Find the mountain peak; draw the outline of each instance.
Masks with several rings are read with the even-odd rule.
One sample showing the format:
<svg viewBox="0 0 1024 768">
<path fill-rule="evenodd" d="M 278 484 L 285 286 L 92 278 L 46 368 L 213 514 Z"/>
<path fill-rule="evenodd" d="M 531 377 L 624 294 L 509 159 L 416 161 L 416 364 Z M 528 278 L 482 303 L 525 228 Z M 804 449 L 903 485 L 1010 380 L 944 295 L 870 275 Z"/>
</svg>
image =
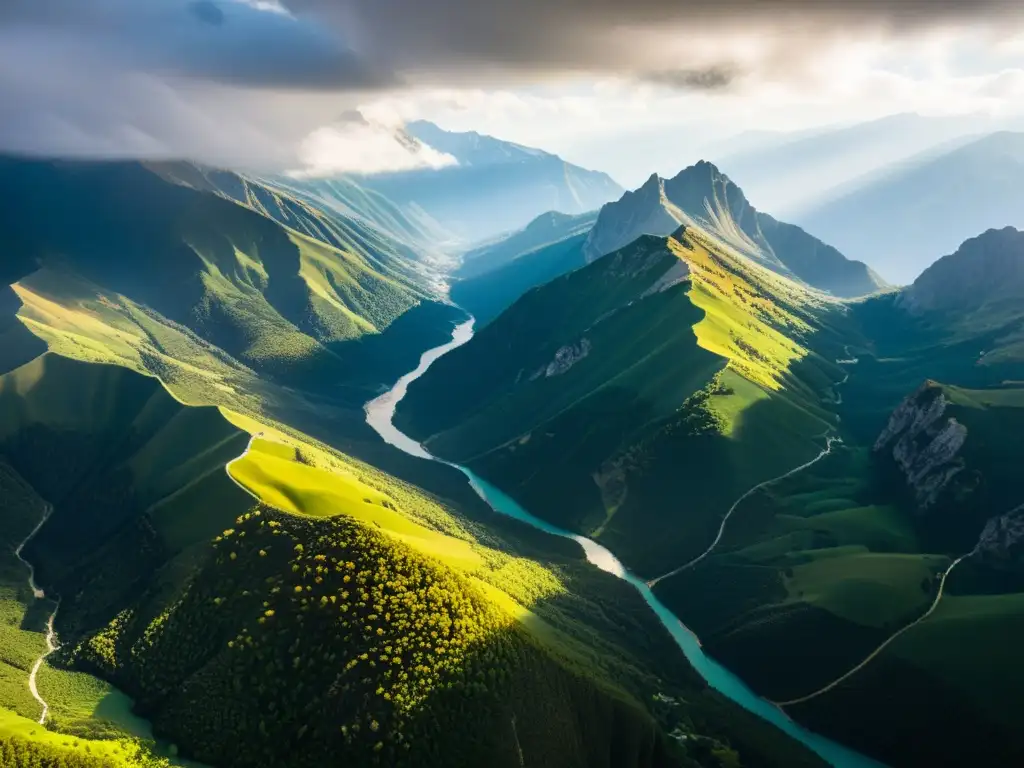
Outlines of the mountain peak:
<svg viewBox="0 0 1024 768">
<path fill-rule="evenodd" d="M 654 189 L 658 189 L 660 190 L 663 185 L 664 181 L 657 172 L 654 172 L 637 190 L 637 192 L 648 192 Z"/>
<path fill-rule="evenodd" d="M 707 160 L 701 159 L 695 163 L 682 169 L 672 180 L 700 175 L 706 175 L 713 178 L 718 177 L 723 177 L 727 178 L 723 172 L 712 162 Z"/>
<path fill-rule="evenodd" d="M 709 161 L 702 160 L 666 180 L 654 174 L 636 191 L 627 193 L 618 201 L 603 208 L 583 250 L 588 262 L 621 248 L 645 234 L 666 237 L 678 232 L 680 226 L 701 228 L 734 250 L 779 273 L 840 296 L 861 296 L 877 291 L 883 284 L 863 263 L 850 261 L 837 251 L 797 227 L 781 223 L 757 210 L 748 202 L 741 189 Z"/>
<path fill-rule="evenodd" d="M 940 259 L 923 272 L 912 285 L 905 289 L 900 301 L 904 308 L 912 312 L 949 311 L 994 313 L 1008 303 L 1016 305 L 1024 298 L 1024 233 L 1011 226 L 990 230 L 964 242 L 955 252 Z"/>
</svg>

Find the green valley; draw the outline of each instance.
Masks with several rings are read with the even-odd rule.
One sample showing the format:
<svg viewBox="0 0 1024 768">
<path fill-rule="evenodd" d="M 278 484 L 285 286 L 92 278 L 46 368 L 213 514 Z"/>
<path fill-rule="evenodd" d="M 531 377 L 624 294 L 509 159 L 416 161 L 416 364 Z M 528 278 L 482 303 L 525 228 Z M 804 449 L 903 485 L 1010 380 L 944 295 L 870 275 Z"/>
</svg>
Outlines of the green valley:
<svg viewBox="0 0 1024 768">
<path fill-rule="evenodd" d="M 514 741 L 571 765 L 695 765 L 661 728 L 702 732 L 691 748 L 724 751 L 722 724 L 735 717 L 738 742 L 757 754 L 777 753 L 766 765 L 788 764 L 790 747 L 701 687 L 649 613 L 577 558 L 513 525 L 469 520 L 452 507 L 359 462 L 239 414 L 182 406 L 156 382 L 123 368 L 78 362 L 48 354 L 0 378 L 0 395 L 5 415 L 3 451 L 26 510 L 42 508 L 36 492 L 53 502 L 54 515 L 26 547 L 25 558 L 38 565 L 38 580 L 61 597 L 57 627 L 62 646 L 39 688 L 52 702 L 51 728 L 101 744 L 156 733 L 182 751 L 212 765 L 256 765 L 277 754 L 290 765 L 317 765 L 327 752 L 365 763 L 476 764 L 502 756 L 515 765 Z M 36 714 L 21 685 L 12 684 L 3 703 Z M 654 691 L 689 703 L 654 711 L 647 702 Z M 615 725 L 566 741 L 566 728 Z M 22 669 L 40 644 L 27 632 L 24 657 L 13 669 Z M 137 720 L 120 690 L 128 693 L 154 730 Z M 117 685 L 117 690 L 88 682 L 81 670 Z M 331 703 L 339 691 L 356 692 L 341 709 Z M 228 729 L 250 746 L 246 752 L 222 736 Z M 527 700 L 549 702 L 548 707 L 517 707 Z M 650 658 L 678 660 L 652 668 Z M 240 427 L 265 435 L 251 440 Z M 479 729 L 482 715 L 494 725 Z"/>
<path fill-rule="evenodd" d="M 706 686 L 641 599 L 626 584 L 589 566 L 577 548 L 503 518 L 479 502 L 455 471 L 405 458 L 373 438 L 358 409 L 379 385 L 448 328 L 455 311 L 437 301 L 419 266 L 367 253 L 298 217 L 294 200 L 272 210 L 250 179 L 245 206 L 189 177 L 168 181 L 167 171 L 129 164 L 52 165 L 9 161 L 3 183 L 33 189 L 10 222 L 32 257 L 19 268 L 4 322 L 14 340 L 0 384 L 0 480 L 13 543 L 53 510 L 22 552 L 49 599 L 33 599 L 26 565 L 14 557 L 3 566 L 5 652 L 0 689 L 0 753 L 82 765 L 320 766 L 328 754 L 363 764 L 518 765 L 535 755 L 569 766 L 819 766 L 809 752 Z M 44 724 L 26 681 L 44 649 L 43 630 L 57 598 L 57 651 L 38 663 L 37 690 L 48 708 Z M 94 190 L 59 226 L 38 227 L 45 210 Z M 315 220 L 330 223 L 334 215 L 317 210 Z"/>
<path fill-rule="evenodd" d="M 1021 709 L 1014 674 L 995 684 L 984 666 L 1019 636 L 1019 483 L 1014 475 L 1020 452 L 1012 443 L 1020 407 L 1021 242 L 1016 230 L 990 231 L 934 265 L 911 288 L 844 303 L 770 270 L 723 238 L 719 230 L 689 225 L 667 238 L 646 237 L 526 294 L 466 345 L 438 361 L 399 407 L 398 423 L 440 456 L 469 466 L 548 521 L 597 539 L 656 587 L 657 594 L 699 635 L 707 650 L 766 696 L 812 727 L 897 765 L 913 764 L 910 750 L 935 764 L 968 762 L 982 732 L 1001 762 L 1019 762 L 1024 747 L 1008 728 Z M 913 737 L 906 748 L 889 740 L 886 720 Z M 941 744 L 922 747 L 935 727 L 948 734 Z"/>
<path fill-rule="evenodd" d="M 812 309 L 826 310 L 831 301 L 746 260 L 700 230 L 687 228 L 670 238 L 648 237 L 526 295 L 465 347 L 440 360 L 427 378 L 411 387 L 408 403 L 399 409 L 399 421 L 436 453 L 468 465 L 512 492 L 527 507 L 564 526 L 595 536 L 642 573 L 652 576 L 697 554 L 707 532 L 717 526 L 717 509 L 753 485 L 817 455 L 836 419 L 825 406 L 842 371 L 803 344 L 821 327 Z M 693 503 L 666 508 L 662 500 L 697 493 Z M 707 483 L 687 475 L 688 467 L 706 479 L 708 470 L 721 472 L 721 482 Z M 658 462 L 676 467 L 666 488 Z M 694 462 L 692 458 L 712 451 L 718 460 Z M 645 552 L 642 567 L 631 551 Z M 501 357 L 490 356 L 488 349 L 503 349 Z"/>
<path fill-rule="evenodd" d="M 1024 765 L 1024 439 L 1024 218 L 1024 5 L 935 3 L 504 2 L 500 0 L 14 0 L 0 9 L 0 768 L 1013 768 Z"/>
</svg>

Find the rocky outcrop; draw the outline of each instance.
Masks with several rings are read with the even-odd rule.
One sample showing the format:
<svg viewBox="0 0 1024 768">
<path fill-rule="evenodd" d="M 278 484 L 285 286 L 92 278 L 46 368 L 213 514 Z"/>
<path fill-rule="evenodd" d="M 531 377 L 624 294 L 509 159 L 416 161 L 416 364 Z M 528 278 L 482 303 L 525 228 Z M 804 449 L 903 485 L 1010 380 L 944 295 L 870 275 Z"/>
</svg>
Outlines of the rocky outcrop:
<svg viewBox="0 0 1024 768">
<path fill-rule="evenodd" d="M 907 398 L 893 413 L 887 426 L 876 442 L 874 449 L 878 453 L 889 452 L 904 476 L 913 493 L 919 508 L 923 510 L 933 506 L 953 479 L 964 470 L 965 464 L 959 453 L 967 437 L 967 428 L 954 418 L 945 418 L 949 402 L 938 385 L 928 382 Z"/>
<path fill-rule="evenodd" d="M 690 269 L 689 264 L 680 258 L 676 263 L 671 266 L 664 274 L 641 295 L 641 298 L 645 298 L 651 295 L 663 292 L 682 282 L 689 281 Z"/>
<path fill-rule="evenodd" d="M 543 376 L 547 378 L 564 374 L 577 363 L 588 356 L 591 350 L 591 342 L 586 338 L 582 338 L 578 343 L 564 346 L 557 350 L 553 360 L 545 366 L 534 372 L 530 377 L 531 382 Z"/>
<path fill-rule="evenodd" d="M 584 245 L 583 251 L 587 264 L 627 245 L 643 235 L 667 236 L 677 229 L 682 221 L 679 215 L 665 197 L 664 180 L 654 173 L 644 185 L 635 191 L 625 193 L 619 201 L 604 206 Z"/>
<path fill-rule="evenodd" d="M 989 565 L 1004 567 L 1024 565 L 1024 503 L 1012 511 L 988 521 L 981 535 L 977 550 Z"/>
</svg>

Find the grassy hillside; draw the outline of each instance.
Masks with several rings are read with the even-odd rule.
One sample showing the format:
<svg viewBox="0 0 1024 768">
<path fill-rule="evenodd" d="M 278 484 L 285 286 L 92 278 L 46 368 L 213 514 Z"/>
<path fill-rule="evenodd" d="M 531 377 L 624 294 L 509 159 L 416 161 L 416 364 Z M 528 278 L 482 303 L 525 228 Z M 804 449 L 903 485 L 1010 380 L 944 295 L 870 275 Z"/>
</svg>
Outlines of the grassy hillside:
<svg viewBox="0 0 1024 768">
<path fill-rule="evenodd" d="M 0 398 L 5 416 L 0 425 L 0 448 L 9 465 L 54 508 L 52 519 L 25 548 L 24 556 L 36 565 L 38 578 L 63 594 L 61 624 L 72 629 L 115 614 L 119 606 L 138 589 L 137 580 L 152 574 L 162 558 L 171 557 L 210 537 L 249 505 L 249 499 L 224 475 L 223 465 L 243 450 L 248 436 L 224 420 L 215 408 L 188 408 L 175 401 L 156 381 L 117 367 L 88 365 L 53 355 L 46 355 L 0 378 Z M 130 552 L 132 556 L 105 563 L 103 552 Z M 88 584 L 95 593 L 85 599 L 78 598 Z"/>
<path fill-rule="evenodd" d="M 526 507 L 563 525 L 598 537 L 640 572 L 655 575 L 706 547 L 729 504 L 747 488 L 816 455 L 835 420 L 826 407 L 841 372 L 808 347 L 832 306 L 826 299 L 751 263 L 705 232 L 692 227 L 672 238 L 647 238 L 527 294 L 465 346 L 442 359 L 413 387 L 399 411 L 399 421 L 440 455 L 467 464 L 515 495 Z M 694 504 L 673 504 L 676 498 L 693 498 Z"/>
<path fill-rule="evenodd" d="M 328 217 L 309 206 L 233 176 L 247 191 L 249 208 L 216 193 L 175 183 L 137 164 L 53 164 L 3 159 L 0 163 L 0 186 L 9 200 L 0 223 L 28 257 L 44 269 L 25 280 L 28 290 L 45 298 L 42 314 L 97 313 L 104 324 L 111 315 L 121 315 L 120 330 L 136 325 L 148 326 L 141 335 L 159 346 L 159 336 L 193 335 L 212 348 L 220 370 L 225 357 L 286 383 L 322 388 L 352 381 L 385 381 L 394 372 L 364 349 L 360 339 L 379 336 L 401 315 L 434 295 L 423 270 L 368 229 L 353 227 L 340 217 Z M 114 334 L 113 342 L 100 345 L 122 347 L 134 340 Z M 95 326 L 92 316 L 82 321 Z"/>
<path fill-rule="evenodd" d="M 54 724 L 81 737 L 122 738 L 134 722 L 126 709 L 111 714 L 121 694 L 64 671 L 65 664 L 100 676 L 130 694 L 164 739 L 215 765 L 261 765 L 272 754 L 284 765 L 317 765 L 328 752 L 372 763 L 518 764 L 518 750 L 556 756 L 562 765 L 697 765 L 716 765 L 733 753 L 722 743 L 733 735 L 753 765 L 793 765 L 807 760 L 770 731 L 704 690 L 656 622 L 627 588 L 581 564 L 578 554 L 545 551 L 515 526 L 488 530 L 390 477 L 268 427 L 246 455 L 228 466 L 232 476 L 266 504 L 258 509 L 222 472 L 229 454 L 239 455 L 245 436 L 213 410 L 180 407 L 155 382 L 122 369 L 78 363 L 49 355 L 0 379 L 5 406 L 4 453 L 56 508 L 51 520 L 25 550 L 47 588 L 62 598 L 57 628 L 65 648 L 40 687 L 52 702 Z M 647 704 L 654 691 L 689 702 L 657 710 Z M 692 735 L 685 749 L 666 741 L 665 729 Z M 231 422 L 256 430 L 247 416 L 230 415 Z M 338 701 L 337 690 L 366 692 Z M 213 549 L 203 543 L 217 530 Z"/>
<path fill-rule="evenodd" d="M 848 741 L 894 765 L 971 763 L 981 740 L 993 762 L 1016 763 L 1024 752 L 1011 723 L 1024 709 L 1009 649 L 1020 642 L 1022 577 L 1015 550 L 964 560 L 946 584 L 943 598 L 931 614 L 941 574 L 955 559 L 974 549 L 988 521 L 1017 507 L 1024 499 L 1015 472 L 1021 458 L 1016 444 L 1024 369 L 1014 350 L 1020 310 L 997 298 L 1014 289 L 1012 279 L 990 279 L 992 270 L 970 260 L 942 265 L 941 272 L 954 275 L 939 292 L 938 267 L 928 286 L 851 305 L 844 359 L 849 379 L 838 391 L 839 431 L 847 442 L 811 468 L 760 489 L 737 505 L 719 545 L 709 557 L 658 585 L 658 592 L 684 615 L 710 651 L 771 699 L 783 701 L 813 693 L 855 668 L 888 638 L 912 624 L 863 669 L 818 697 L 786 708 L 792 716 L 838 739 Z M 940 397 L 946 404 L 934 424 L 907 445 L 917 473 L 926 464 L 928 445 L 951 418 L 965 430 L 966 440 L 949 456 L 930 459 L 952 472 L 935 501 L 925 505 L 893 460 L 892 438 L 881 451 L 872 447 L 906 394 L 918 390 L 907 402 L 921 413 L 928 401 Z M 992 289 L 964 289 L 971 274 Z M 940 745 L 930 738 L 940 730 L 945 736 Z"/>
<path fill-rule="evenodd" d="M 405 210 L 383 195 L 358 183 L 354 178 L 338 176 L 337 177 L 300 179 L 285 177 L 262 179 L 261 184 L 284 192 L 317 208 L 339 214 L 348 219 L 354 218 L 365 222 L 391 238 L 414 248 L 420 260 L 442 256 L 454 236 L 422 211 Z"/>
<path fill-rule="evenodd" d="M 425 284 L 436 278 L 430 271 L 437 256 L 437 242 L 443 239 L 436 233 L 424 230 L 401 215 L 394 205 L 381 196 L 343 179 L 305 182 L 291 179 L 256 179 L 232 172 L 184 163 L 148 163 L 145 167 L 168 181 L 203 192 L 212 192 L 256 211 L 291 229 L 328 244 L 346 253 L 356 253 L 382 274 L 401 280 L 411 280 L 413 284 Z"/>
</svg>

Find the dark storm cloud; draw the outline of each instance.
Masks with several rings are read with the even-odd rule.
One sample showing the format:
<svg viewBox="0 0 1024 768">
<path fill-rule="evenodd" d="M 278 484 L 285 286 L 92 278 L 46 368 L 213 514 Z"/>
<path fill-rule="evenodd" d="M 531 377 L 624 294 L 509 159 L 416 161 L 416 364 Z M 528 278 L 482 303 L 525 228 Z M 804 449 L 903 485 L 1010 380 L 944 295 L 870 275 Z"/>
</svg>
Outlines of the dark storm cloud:
<svg viewBox="0 0 1024 768">
<path fill-rule="evenodd" d="M 1022 12 L 1020 0 L 758 0 L 283 0 L 292 12 L 332 19 L 337 26 L 353 33 L 368 56 L 383 56 L 397 70 L 458 77 L 491 76 L 496 72 L 600 71 L 632 74 L 698 70 L 691 86 L 704 89 L 723 78 L 701 77 L 699 70 L 726 71 L 739 67 L 730 50 L 716 56 L 703 45 L 716 36 L 738 33 L 759 34 L 782 41 L 768 56 L 765 66 L 783 74 L 789 65 L 798 66 L 832 37 L 856 35 L 871 30 L 903 35 L 947 24 L 1000 25 L 1011 19 L 1019 21 Z M 692 61 L 673 61 L 679 51 L 668 52 L 644 43 L 645 31 L 701 44 Z M 678 84 L 687 86 L 686 76 Z"/>
<path fill-rule="evenodd" d="M 723 66 L 713 66 L 702 69 L 689 69 L 647 72 L 640 77 L 644 81 L 677 89 L 714 91 L 724 89 L 734 82 L 737 73 L 734 68 Z"/>
<path fill-rule="evenodd" d="M 217 26 L 223 24 L 225 18 L 224 13 L 216 3 L 211 0 L 196 0 L 188 5 L 189 11 L 201 21 L 207 23 Z"/>
<path fill-rule="evenodd" d="M 371 93 L 406 86 L 506 86 L 568 73 L 611 74 L 674 88 L 718 92 L 755 80 L 781 80 L 814 66 L 815 57 L 834 40 L 868 33 L 910 34 L 944 24 L 968 23 L 1009 31 L 1018 30 L 1019 0 L 977 0 L 969 5 L 949 0 L 651 0 L 171 0 L 0 0 L 0 150 L 65 155 L 187 156 L 215 163 L 287 168 L 297 160 L 302 139 L 326 124 L 338 125 L 321 143 L 347 151 L 371 129 L 336 119 Z M 380 147 L 392 165 L 400 162 L 386 140 Z"/>
<path fill-rule="evenodd" d="M 351 50 L 340 31 L 310 19 L 298 19 L 282 12 L 269 11 L 240 0 L 9 0 L 0 4 L 0 45 L 31 39 L 40 49 L 37 57 L 43 59 L 47 51 L 73 52 L 85 68 L 107 63 L 122 72 L 130 71 L 185 76 L 257 87 L 309 89 L 375 89 L 395 85 L 394 77 L 385 69 L 375 68 Z"/>
</svg>

